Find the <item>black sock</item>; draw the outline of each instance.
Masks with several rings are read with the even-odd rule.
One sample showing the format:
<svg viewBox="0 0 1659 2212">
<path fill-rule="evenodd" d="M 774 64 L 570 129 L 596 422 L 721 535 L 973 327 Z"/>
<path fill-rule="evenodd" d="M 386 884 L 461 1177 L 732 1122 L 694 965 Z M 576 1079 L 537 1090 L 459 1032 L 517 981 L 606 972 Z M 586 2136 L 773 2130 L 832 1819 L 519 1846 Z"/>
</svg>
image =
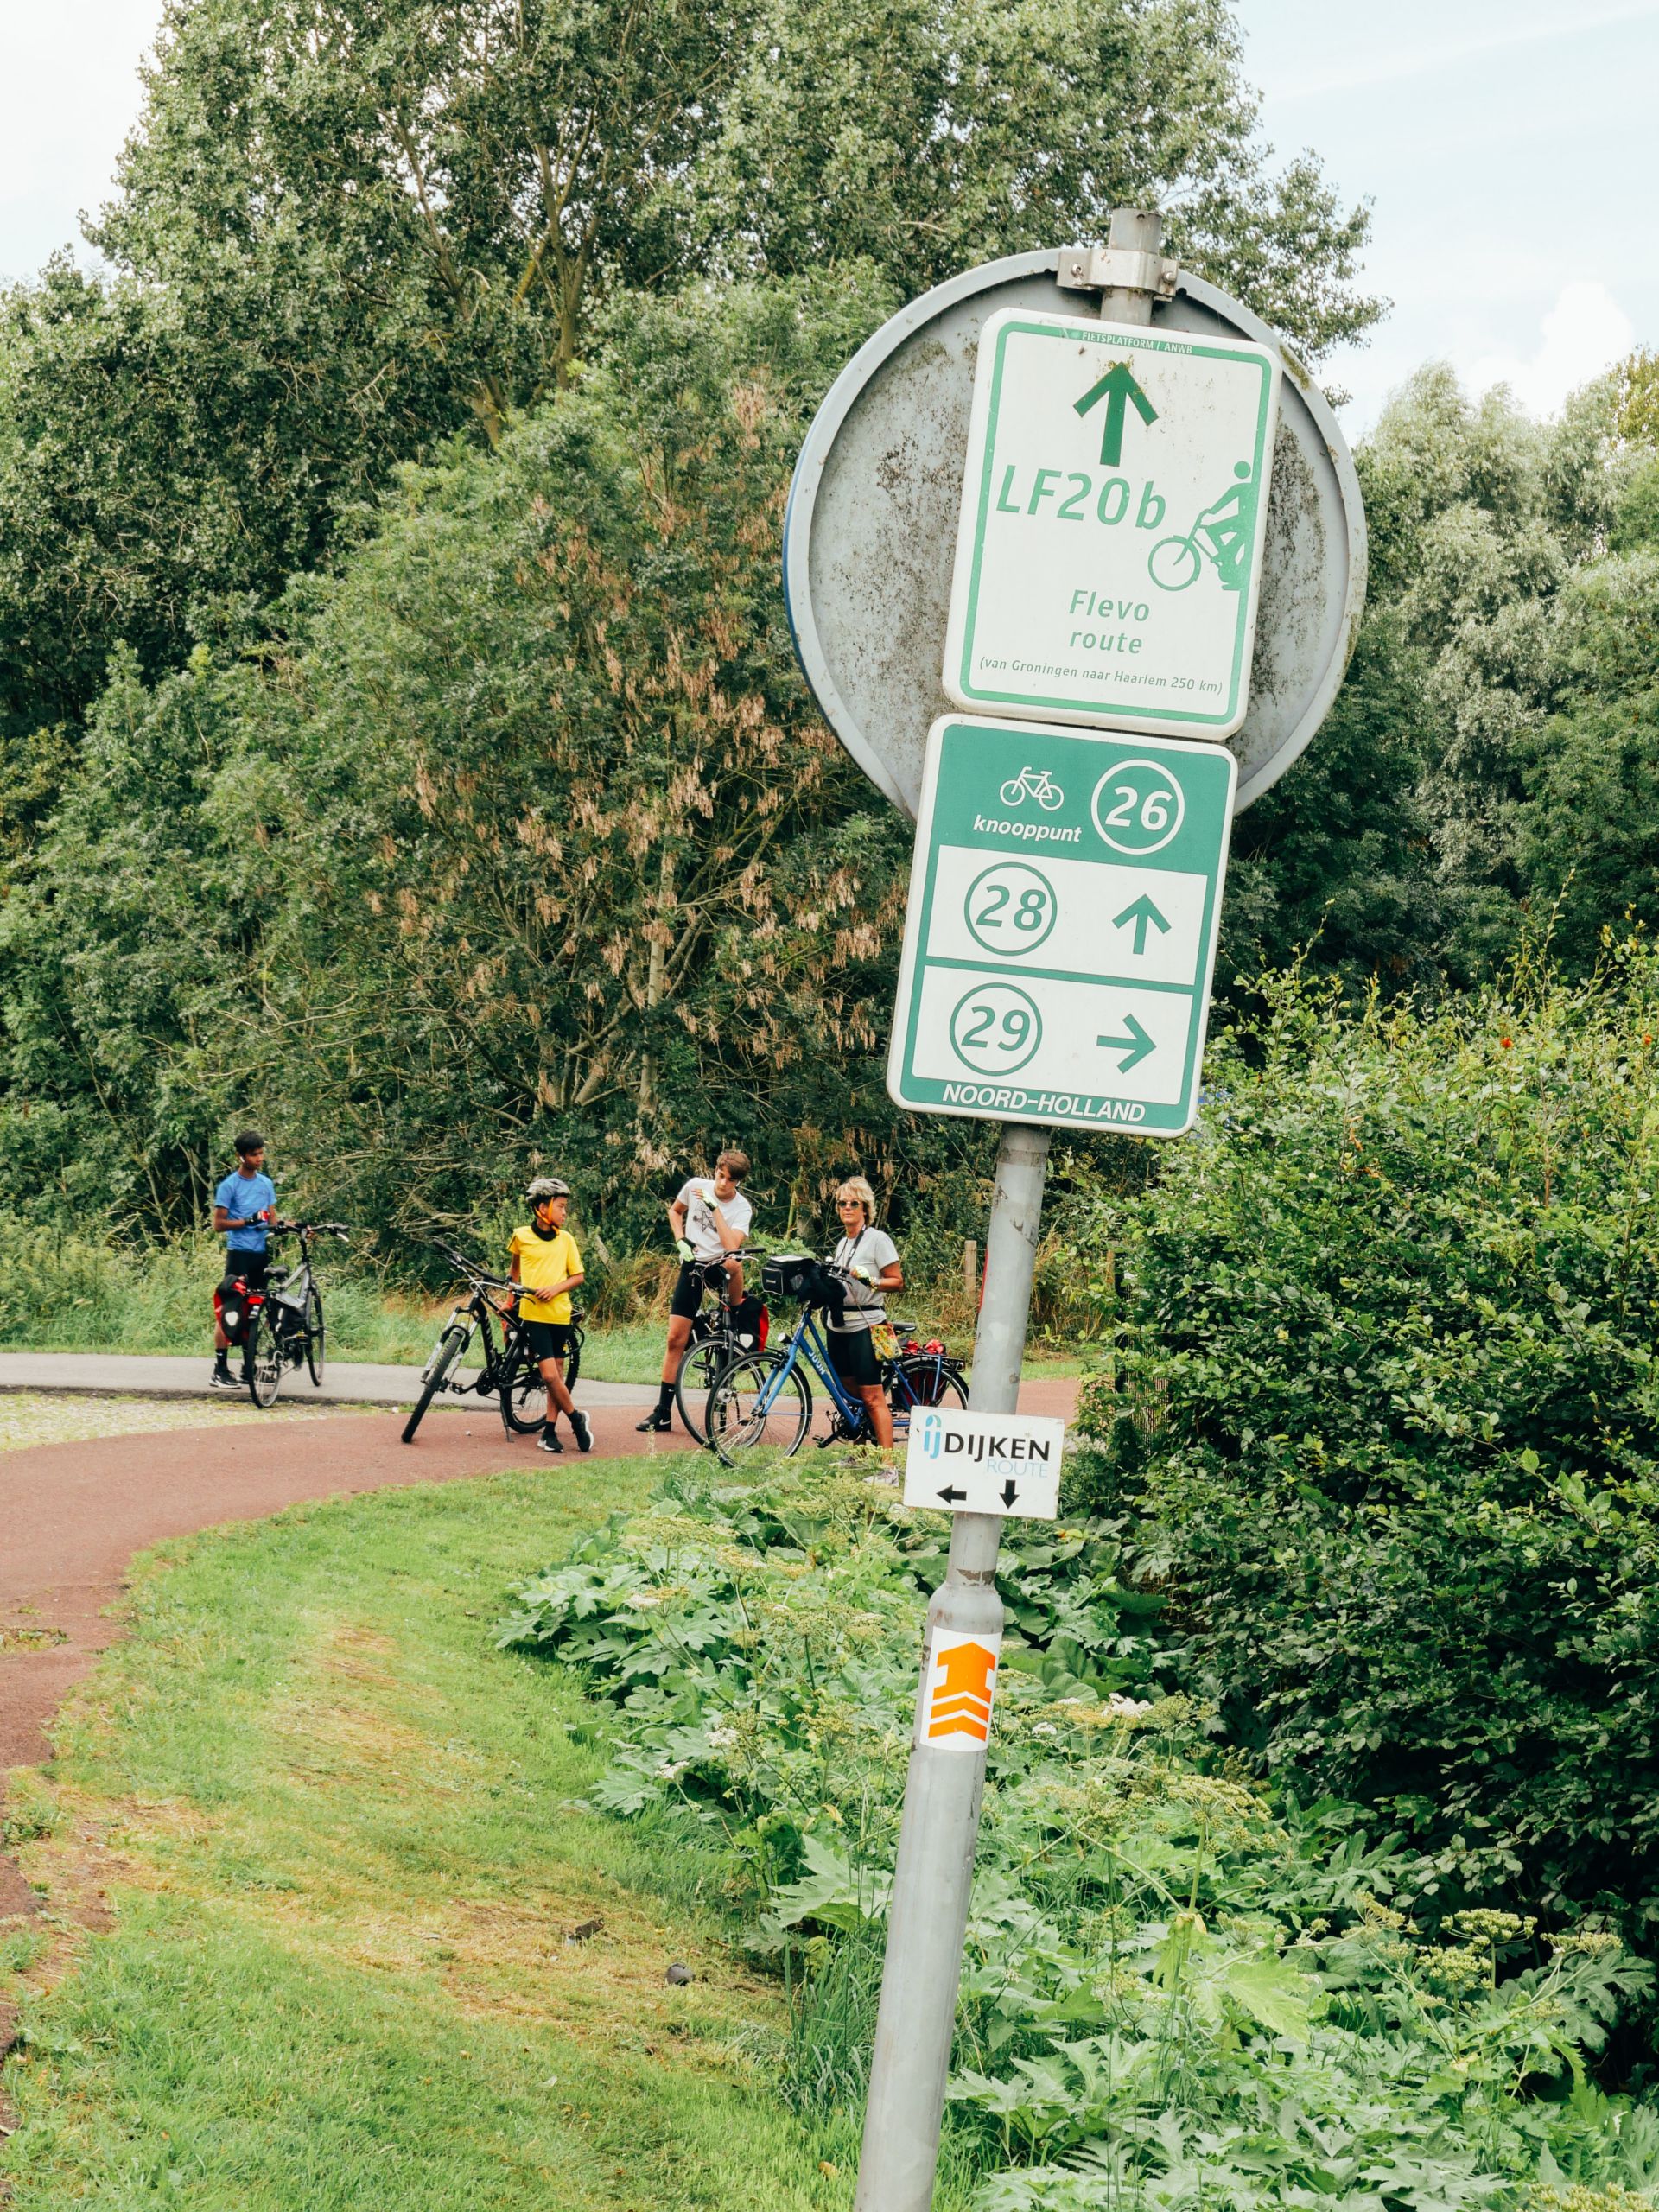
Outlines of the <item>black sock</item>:
<svg viewBox="0 0 1659 2212">
<path fill-rule="evenodd" d="M 664 1382 L 660 1384 L 658 1402 L 656 1410 L 658 1419 L 671 1419 L 674 1403 L 674 1384 Z"/>
<path fill-rule="evenodd" d="M 216 1350 L 215 1359 L 215 1372 L 228 1372 L 228 1355 L 226 1350 L 220 1348 Z"/>
</svg>

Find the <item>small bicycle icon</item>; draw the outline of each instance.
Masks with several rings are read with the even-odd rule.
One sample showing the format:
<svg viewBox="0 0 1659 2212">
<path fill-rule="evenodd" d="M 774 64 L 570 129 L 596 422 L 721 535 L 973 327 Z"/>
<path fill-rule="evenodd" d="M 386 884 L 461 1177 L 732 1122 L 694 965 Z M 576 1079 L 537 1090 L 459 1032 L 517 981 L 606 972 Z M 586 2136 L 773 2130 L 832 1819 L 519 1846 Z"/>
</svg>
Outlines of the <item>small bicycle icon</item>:
<svg viewBox="0 0 1659 2212">
<path fill-rule="evenodd" d="M 1198 578 L 1207 560 L 1216 568 L 1224 590 L 1241 590 L 1246 580 L 1254 532 L 1255 501 L 1248 463 L 1236 464 L 1234 474 L 1242 480 L 1219 499 L 1198 514 L 1188 533 L 1159 540 L 1147 556 L 1148 573 L 1158 588 L 1173 594 L 1185 590 Z"/>
<path fill-rule="evenodd" d="M 1019 776 L 1001 784 L 1000 793 L 1002 803 L 1011 807 L 1020 805 L 1028 795 L 1046 810 L 1053 810 L 1064 804 L 1064 790 L 1054 783 L 1047 771 L 1027 766 L 1022 769 Z"/>
</svg>

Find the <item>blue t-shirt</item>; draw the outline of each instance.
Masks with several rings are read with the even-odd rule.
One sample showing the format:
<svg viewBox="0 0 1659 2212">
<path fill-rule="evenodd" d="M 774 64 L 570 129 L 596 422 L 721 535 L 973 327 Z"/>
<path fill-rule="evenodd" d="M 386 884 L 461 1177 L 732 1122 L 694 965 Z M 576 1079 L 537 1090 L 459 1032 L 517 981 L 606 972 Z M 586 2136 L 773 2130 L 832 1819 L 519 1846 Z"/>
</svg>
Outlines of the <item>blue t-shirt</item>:
<svg viewBox="0 0 1659 2212">
<path fill-rule="evenodd" d="M 226 1175 L 215 1192 L 215 1205 L 224 1209 L 230 1218 L 239 1222 L 275 1205 L 276 1192 L 273 1181 L 262 1171 L 247 1179 L 236 1170 Z M 267 1230 L 263 1224 L 256 1223 L 226 1230 L 226 1249 L 264 1253 L 267 1250 Z"/>
</svg>

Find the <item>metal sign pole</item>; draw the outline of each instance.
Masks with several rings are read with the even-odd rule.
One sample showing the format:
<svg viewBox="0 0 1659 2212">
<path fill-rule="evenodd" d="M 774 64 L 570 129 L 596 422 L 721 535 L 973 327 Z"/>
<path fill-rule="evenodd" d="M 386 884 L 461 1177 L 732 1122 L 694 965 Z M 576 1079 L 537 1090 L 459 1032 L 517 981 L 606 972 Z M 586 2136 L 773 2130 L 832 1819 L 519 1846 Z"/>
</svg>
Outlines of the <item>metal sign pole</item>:
<svg viewBox="0 0 1659 2212">
<path fill-rule="evenodd" d="M 989 1736 L 964 1749 L 958 1735 L 930 1743 L 923 1729 L 933 1655 L 941 1636 L 971 1637 L 995 1654 L 1004 1619 L 995 1583 L 1001 1523 L 995 1515 L 955 1515 L 948 1572 L 928 1608 L 923 1683 L 906 1787 L 855 2207 L 857 2212 L 927 2212 L 931 2203 Z M 1047 1128 L 1009 1123 L 1003 1126 L 988 1236 L 985 1294 L 976 1344 L 970 1410 L 1012 1414 L 1016 1407 L 1050 1138 Z"/>
<path fill-rule="evenodd" d="M 991 1675 L 982 1675 L 983 1731 L 929 1729 L 936 1656 L 944 1638 L 976 1643 L 994 1668 L 1004 1618 L 995 1580 L 1001 1522 L 998 1516 L 955 1516 L 947 1575 L 928 1608 L 924 1661 L 897 1856 L 855 2212 L 931 2212 L 988 1744 Z M 988 1236 L 984 1298 L 976 1336 L 970 1410 L 1008 1414 L 1016 1410 L 1050 1141 L 1048 1128 L 1010 1122 L 1003 1125 Z M 1112 215 L 1108 246 L 1071 281 L 1103 286 L 1103 316 L 1116 322 L 1150 322 L 1153 298 L 1166 288 L 1157 215 L 1123 210 Z"/>
</svg>

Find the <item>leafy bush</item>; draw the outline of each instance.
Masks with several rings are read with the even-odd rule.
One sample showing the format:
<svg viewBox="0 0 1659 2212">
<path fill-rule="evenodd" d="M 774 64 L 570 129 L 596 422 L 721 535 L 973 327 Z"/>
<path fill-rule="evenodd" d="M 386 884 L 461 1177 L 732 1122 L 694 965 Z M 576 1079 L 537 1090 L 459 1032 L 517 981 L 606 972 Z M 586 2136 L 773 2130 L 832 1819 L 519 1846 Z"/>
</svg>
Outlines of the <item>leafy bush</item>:
<svg viewBox="0 0 1659 2212">
<path fill-rule="evenodd" d="M 1123 1587 L 1115 1545 L 1091 1528 L 1020 1532 L 1001 1576 L 1009 1619 L 969 1938 L 946 2148 L 947 2193 L 986 2212 L 1385 2202 L 1396 2212 L 1516 2204 L 1528 2181 L 1645 2189 L 1659 2174 L 1659 2116 L 1598 2092 L 1586 2071 L 1618 2004 L 1649 1977 L 1612 1935 L 1586 1933 L 1546 1948 L 1518 1916 L 1472 1912 L 1434 1938 L 1413 1927 L 1398 1862 L 1360 1840 L 1342 1806 L 1280 1811 L 1207 1751 L 1191 1703 L 1159 1694 L 1149 1603 Z M 671 1478 L 642 1516 L 614 1517 L 561 1564 L 523 1585 L 499 1639 L 575 1663 L 611 1704 L 614 1755 L 595 1802 L 721 1852 L 751 1951 L 786 1974 L 797 2001 L 786 2086 L 851 2135 L 860 2100 L 913 1700 L 918 1614 L 944 1560 L 938 1521 L 907 1514 L 879 1484 L 791 1471 L 787 1480 L 747 1491 Z"/>
<path fill-rule="evenodd" d="M 1117 1382 L 1091 1390 L 1083 1414 L 1100 1448 L 1078 1471 L 1076 1499 L 1109 1515 L 1167 1595 L 1200 1678 L 1223 1684 L 1226 1725 L 1275 1772 L 1368 1804 L 1379 1827 L 1409 1836 L 1440 1905 L 1535 1900 L 1553 1916 L 1592 1910 L 1650 1940 L 1659 1920 L 1659 1255 L 1653 1230 L 1659 1185 L 1659 959 L 1638 940 L 1611 953 L 1599 981 L 1570 990 L 1525 966 L 1480 996 L 1433 1012 L 1358 1008 L 1290 978 L 1268 986 L 1265 1015 L 1214 1053 L 1212 1103 L 1199 1136 L 1170 1154 L 1159 1182 L 1104 1209 L 1121 1256 L 1114 1311 Z"/>
</svg>

